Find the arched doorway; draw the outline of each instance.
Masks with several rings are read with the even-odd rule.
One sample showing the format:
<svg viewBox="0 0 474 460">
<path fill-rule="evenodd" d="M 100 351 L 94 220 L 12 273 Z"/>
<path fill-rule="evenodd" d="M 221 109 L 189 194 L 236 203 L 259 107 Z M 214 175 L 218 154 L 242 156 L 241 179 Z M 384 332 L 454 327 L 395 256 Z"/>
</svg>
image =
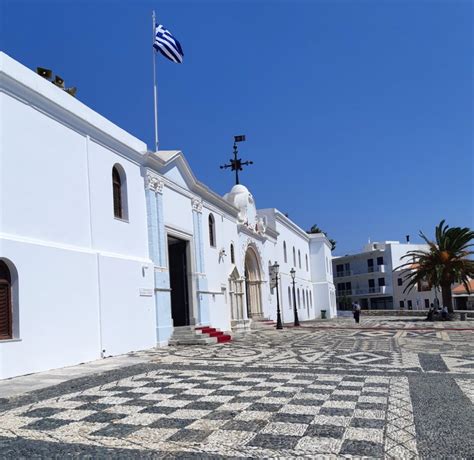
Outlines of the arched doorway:
<svg viewBox="0 0 474 460">
<path fill-rule="evenodd" d="M 243 280 L 240 276 L 236 267 L 235 266 L 229 277 L 229 291 L 231 311 L 231 320 L 241 320 L 245 319 L 244 314 L 243 289 Z"/>
<path fill-rule="evenodd" d="M 262 316 L 261 292 L 262 274 L 261 267 L 257 253 L 250 245 L 247 249 L 245 256 L 245 274 L 246 294 L 247 312 L 248 318 Z"/>
</svg>

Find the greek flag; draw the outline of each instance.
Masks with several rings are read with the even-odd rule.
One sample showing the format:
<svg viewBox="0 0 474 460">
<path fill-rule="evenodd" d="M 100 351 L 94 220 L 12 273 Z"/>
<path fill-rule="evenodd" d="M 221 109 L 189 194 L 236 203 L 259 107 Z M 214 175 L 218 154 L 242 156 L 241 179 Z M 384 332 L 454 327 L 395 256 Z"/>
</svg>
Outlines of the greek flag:
<svg viewBox="0 0 474 460">
<path fill-rule="evenodd" d="M 156 25 L 155 34 L 155 38 L 153 46 L 159 52 L 168 59 L 176 63 L 182 63 L 183 58 L 184 54 L 180 44 L 177 39 L 173 37 L 171 33 L 161 25 Z"/>
</svg>

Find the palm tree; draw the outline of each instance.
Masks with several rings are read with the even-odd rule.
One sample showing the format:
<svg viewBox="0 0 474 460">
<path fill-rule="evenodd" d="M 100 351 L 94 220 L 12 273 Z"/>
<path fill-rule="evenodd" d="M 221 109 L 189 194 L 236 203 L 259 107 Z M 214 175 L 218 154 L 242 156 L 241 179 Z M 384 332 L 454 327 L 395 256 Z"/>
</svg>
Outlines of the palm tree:
<svg viewBox="0 0 474 460">
<path fill-rule="evenodd" d="M 404 281 L 408 282 L 403 292 L 409 292 L 420 283 L 427 282 L 433 287 L 441 289 L 443 305 L 447 306 L 449 312 L 453 314 L 453 306 L 451 289 L 453 283 L 462 283 L 470 294 L 469 280 L 474 277 L 474 261 L 470 258 L 474 253 L 470 248 L 474 245 L 474 231 L 468 228 L 455 227 L 450 228 L 443 219 L 435 229 L 436 242 L 429 240 L 420 230 L 420 236 L 429 246 L 428 251 L 416 250 L 408 252 L 402 259 L 411 259 L 394 270 L 403 269 Z"/>
</svg>

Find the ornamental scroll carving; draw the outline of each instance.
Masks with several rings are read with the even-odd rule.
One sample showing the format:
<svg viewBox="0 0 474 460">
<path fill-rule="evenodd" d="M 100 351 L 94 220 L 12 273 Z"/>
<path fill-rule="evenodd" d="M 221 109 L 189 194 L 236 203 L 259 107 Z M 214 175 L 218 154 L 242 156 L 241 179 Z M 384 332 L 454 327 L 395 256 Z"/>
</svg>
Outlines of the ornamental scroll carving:
<svg viewBox="0 0 474 460">
<path fill-rule="evenodd" d="M 197 212 L 202 214 L 203 204 L 202 200 L 195 198 L 193 199 L 192 200 L 192 210 Z"/>
<path fill-rule="evenodd" d="M 156 175 L 149 172 L 147 172 L 146 179 L 146 187 L 150 190 L 161 194 L 163 191 L 163 181 Z"/>
</svg>

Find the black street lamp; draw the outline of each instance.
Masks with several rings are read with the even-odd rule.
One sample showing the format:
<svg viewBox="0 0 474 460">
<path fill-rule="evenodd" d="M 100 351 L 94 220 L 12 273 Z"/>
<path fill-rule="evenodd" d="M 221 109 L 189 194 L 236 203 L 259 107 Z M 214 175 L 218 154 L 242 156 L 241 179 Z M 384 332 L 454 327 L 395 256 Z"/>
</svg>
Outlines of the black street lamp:
<svg viewBox="0 0 474 460">
<path fill-rule="evenodd" d="M 283 328 L 280 309 L 279 294 L 278 278 L 279 274 L 279 266 L 277 262 L 273 265 L 273 273 L 275 277 L 275 282 L 277 301 L 277 322 L 276 329 L 283 329 Z"/>
<path fill-rule="evenodd" d="M 296 272 L 294 268 L 293 267 L 290 271 L 293 287 L 293 292 L 294 320 L 294 326 L 300 326 L 300 325 L 298 317 L 296 302 L 296 298 L 295 281 Z"/>
</svg>

